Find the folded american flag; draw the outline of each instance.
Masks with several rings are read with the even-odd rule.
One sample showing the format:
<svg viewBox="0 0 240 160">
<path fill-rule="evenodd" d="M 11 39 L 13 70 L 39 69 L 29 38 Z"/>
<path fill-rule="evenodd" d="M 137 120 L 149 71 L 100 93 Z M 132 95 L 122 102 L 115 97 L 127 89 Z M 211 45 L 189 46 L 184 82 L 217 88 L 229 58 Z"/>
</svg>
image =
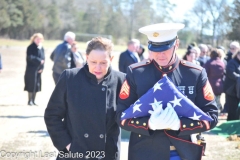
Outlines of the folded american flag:
<svg viewBox="0 0 240 160">
<path fill-rule="evenodd" d="M 133 104 L 127 109 L 122 113 L 121 119 L 127 119 L 131 118 L 149 116 L 157 107 L 161 107 L 165 108 L 168 106 L 172 106 L 178 115 L 180 117 L 184 117 L 189 118 L 195 120 L 203 120 L 212 121 L 213 119 L 205 113 L 199 108 L 178 89 L 167 76 L 165 76 L 161 79 L 150 89 Z"/>
</svg>

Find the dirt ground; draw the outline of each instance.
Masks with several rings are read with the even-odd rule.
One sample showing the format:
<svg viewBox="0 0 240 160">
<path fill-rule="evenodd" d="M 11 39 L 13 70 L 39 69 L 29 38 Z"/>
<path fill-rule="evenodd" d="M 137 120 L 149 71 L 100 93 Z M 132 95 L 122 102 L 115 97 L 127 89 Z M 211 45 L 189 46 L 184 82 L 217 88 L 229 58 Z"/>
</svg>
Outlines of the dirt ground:
<svg viewBox="0 0 240 160">
<path fill-rule="evenodd" d="M 26 48 L 20 47 L 6 47 L 2 46 L 0 50 L 1 55 L 2 53 L 3 69 L 0 75 L 0 148 L 0 160 L 5 159 L 18 159 L 23 160 L 27 159 L 46 160 L 53 160 L 57 154 L 57 152 L 52 143 L 46 129 L 43 117 L 44 110 L 54 87 L 54 83 L 52 77 L 52 73 L 51 69 L 53 64 L 49 58 L 53 48 L 49 48 L 45 50 L 46 52 L 45 68 L 42 77 L 42 91 L 37 94 L 36 100 L 37 106 L 27 106 L 27 92 L 23 92 L 24 84 L 24 80 L 23 78 L 26 64 L 25 62 L 26 54 L 25 52 Z M 231 142 L 220 136 L 204 133 L 207 144 L 206 156 L 203 157 L 203 160 L 240 160 L 240 149 L 236 149 L 240 142 Z M 122 142 L 121 160 L 127 160 L 127 150 L 128 142 Z M 118 54 L 116 53 L 113 62 L 113 68 L 117 69 Z M 219 121 L 223 122 L 224 120 Z"/>
</svg>

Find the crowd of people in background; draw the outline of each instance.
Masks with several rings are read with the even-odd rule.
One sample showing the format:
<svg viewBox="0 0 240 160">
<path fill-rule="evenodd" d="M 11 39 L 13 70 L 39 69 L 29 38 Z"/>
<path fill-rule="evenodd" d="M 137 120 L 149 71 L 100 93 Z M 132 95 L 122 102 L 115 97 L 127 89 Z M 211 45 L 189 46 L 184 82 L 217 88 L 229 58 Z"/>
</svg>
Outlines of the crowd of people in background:
<svg viewBox="0 0 240 160">
<path fill-rule="evenodd" d="M 239 119 L 238 107 L 240 100 L 237 94 L 240 90 L 239 86 L 240 76 L 240 52 L 239 43 L 235 41 L 230 43 L 229 50 L 226 54 L 224 46 L 218 46 L 215 48 L 209 45 L 204 44 L 200 44 L 192 43 L 187 47 L 187 50 L 183 58 L 184 59 L 191 62 L 201 66 L 206 70 L 208 77 L 209 83 L 211 84 L 219 111 L 219 115 L 227 118 L 227 120 L 235 120 Z M 222 93 L 225 93 L 225 104 L 223 105 L 220 100 Z"/>
<path fill-rule="evenodd" d="M 43 46 L 44 36 L 40 33 L 36 33 L 31 37 L 30 41 L 30 45 L 27 47 L 26 64 L 26 68 L 24 78 L 25 85 L 24 90 L 28 92 L 28 105 L 32 106 L 33 105 L 37 105 L 35 102 L 36 94 L 41 91 L 41 75 L 43 71 L 44 67 L 45 59 L 45 54 Z M 50 59 L 54 62 L 53 69 L 53 77 L 55 84 L 57 83 L 59 78 L 61 74 L 65 69 L 76 68 L 80 68 L 84 65 L 86 60 L 82 53 L 78 51 L 78 45 L 76 41 L 75 40 L 75 33 L 71 32 L 67 32 L 64 36 L 64 41 L 55 48 L 50 57 Z M 0 57 L 0 72 L 2 68 L 1 57 L 0 55 Z"/>
<path fill-rule="evenodd" d="M 185 55 L 183 55 L 182 59 L 204 67 L 207 73 L 208 78 L 213 90 L 219 111 L 219 115 L 222 116 L 227 117 L 227 120 L 234 120 L 239 119 L 239 115 L 236 114 L 238 108 L 240 93 L 240 83 L 240 56 L 239 43 L 233 40 L 230 44 L 227 54 L 223 46 L 219 46 L 215 48 L 209 45 L 192 43 L 187 47 Z M 45 56 L 44 49 L 42 43 L 44 39 L 42 33 L 36 33 L 31 38 L 31 43 L 28 47 L 26 60 L 27 64 L 24 78 L 25 82 L 24 90 L 28 92 L 28 105 L 36 105 L 35 101 L 36 93 L 41 91 L 41 74 L 44 68 Z M 78 44 L 75 40 L 76 35 L 72 32 L 67 32 L 64 36 L 63 42 L 54 49 L 50 57 L 54 63 L 53 68 L 53 78 L 56 85 L 62 72 L 66 69 L 83 67 L 86 62 L 86 58 L 78 49 Z M 119 57 L 119 71 L 126 73 L 128 67 L 132 64 L 140 62 L 147 59 L 151 59 L 151 56 L 145 49 L 138 39 L 132 39 L 127 43 L 127 47 L 126 51 L 122 52 Z M 220 100 L 222 93 L 225 93 L 225 104 L 223 105 Z M 1 57 L 0 54 L 0 72 L 2 68 Z"/>
</svg>

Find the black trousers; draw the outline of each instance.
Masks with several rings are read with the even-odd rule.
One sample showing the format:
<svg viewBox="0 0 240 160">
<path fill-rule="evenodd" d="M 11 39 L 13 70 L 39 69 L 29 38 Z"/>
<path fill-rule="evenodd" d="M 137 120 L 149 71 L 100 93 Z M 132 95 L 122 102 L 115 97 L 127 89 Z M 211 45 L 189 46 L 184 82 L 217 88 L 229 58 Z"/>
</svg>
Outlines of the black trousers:
<svg viewBox="0 0 240 160">
<path fill-rule="evenodd" d="M 225 106 L 229 107 L 228 108 L 227 113 L 228 111 L 228 115 L 227 119 L 228 121 L 231 120 L 238 120 L 238 118 L 239 118 L 237 114 L 237 110 L 239 102 L 239 99 L 236 97 L 231 96 L 227 94 L 225 95 L 226 97 L 226 102 Z"/>
</svg>

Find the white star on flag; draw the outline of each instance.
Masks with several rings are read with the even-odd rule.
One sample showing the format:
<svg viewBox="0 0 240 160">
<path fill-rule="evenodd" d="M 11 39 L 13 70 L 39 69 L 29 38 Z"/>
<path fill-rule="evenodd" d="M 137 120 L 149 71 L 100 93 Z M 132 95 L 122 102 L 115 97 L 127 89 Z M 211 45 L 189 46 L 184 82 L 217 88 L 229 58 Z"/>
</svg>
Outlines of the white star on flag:
<svg viewBox="0 0 240 160">
<path fill-rule="evenodd" d="M 162 101 L 157 101 L 154 97 L 154 102 L 153 103 L 149 103 L 149 105 L 151 105 L 153 109 L 154 110 L 149 110 L 148 113 L 152 114 L 153 111 L 157 109 L 155 108 L 162 107 L 162 103 L 161 105 Z"/>
<path fill-rule="evenodd" d="M 133 113 L 137 111 L 142 112 L 140 109 L 140 106 L 143 104 L 136 104 L 133 108 Z"/>
<path fill-rule="evenodd" d="M 175 97 L 174 95 L 174 100 L 169 102 L 173 103 L 173 107 L 174 107 L 178 106 L 176 105 L 181 106 L 180 101 L 183 99 L 181 98 L 177 99 L 176 95 Z"/>
<path fill-rule="evenodd" d="M 194 113 L 193 117 L 188 117 L 194 120 L 199 120 L 199 119 L 202 115 L 197 116 L 195 112 Z"/>
<path fill-rule="evenodd" d="M 140 102 L 139 98 L 134 104 L 135 106 L 136 104 L 136 103 Z"/>
<path fill-rule="evenodd" d="M 154 97 L 154 102 L 153 103 L 149 103 L 149 105 L 151 105 L 153 109 L 154 110 L 161 105 L 162 101 L 157 101 Z"/>
<path fill-rule="evenodd" d="M 123 118 L 124 117 L 126 113 L 122 112 L 121 118 Z"/>
<path fill-rule="evenodd" d="M 153 88 L 154 88 L 154 93 L 157 89 L 162 90 L 161 85 L 164 83 L 156 83 Z"/>
</svg>

